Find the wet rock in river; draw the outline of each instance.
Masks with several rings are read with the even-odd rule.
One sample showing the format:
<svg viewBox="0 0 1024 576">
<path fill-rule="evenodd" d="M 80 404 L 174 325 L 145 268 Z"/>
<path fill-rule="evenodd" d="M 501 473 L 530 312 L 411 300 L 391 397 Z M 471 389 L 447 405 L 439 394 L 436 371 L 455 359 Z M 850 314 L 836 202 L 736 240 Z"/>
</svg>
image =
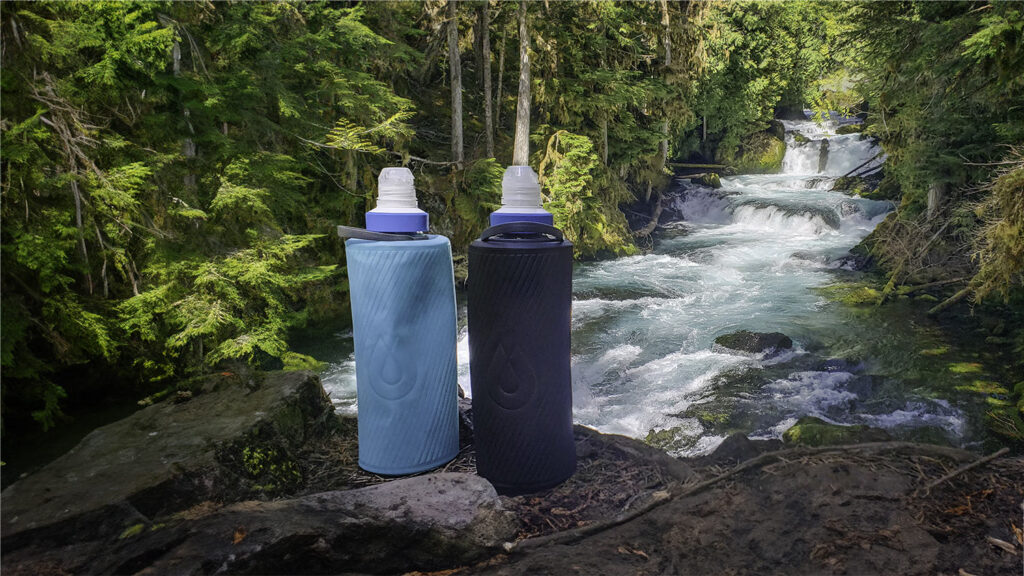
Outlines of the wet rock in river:
<svg viewBox="0 0 1024 576">
<path fill-rule="evenodd" d="M 783 434 L 783 441 L 787 443 L 808 446 L 816 446 L 854 444 L 889 441 L 893 438 L 884 430 L 863 425 L 846 426 L 828 423 L 819 418 L 808 416 L 799 419 L 799 420 Z"/>
<path fill-rule="evenodd" d="M 727 353 L 734 351 L 749 354 L 758 354 L 771 355 L 781 351 L 791 349 L 793 344 L 791 339 L 784 334 L 777 332 L 764 333 L 743 330 L 729 334 L 718 336 L 715 340 L 713 350 Z"/>
</svg>

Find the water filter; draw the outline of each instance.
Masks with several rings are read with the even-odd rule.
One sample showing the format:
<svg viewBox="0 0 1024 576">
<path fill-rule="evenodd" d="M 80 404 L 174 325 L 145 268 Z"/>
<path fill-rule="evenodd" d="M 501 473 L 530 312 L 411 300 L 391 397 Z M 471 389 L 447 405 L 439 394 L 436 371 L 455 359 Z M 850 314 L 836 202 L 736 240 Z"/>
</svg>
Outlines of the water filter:
<svg viewBox="0 0 1024 576">
<path fill-rule="evenodd" d="M 521 494 L 550 488 L 569 478 L 575 472 L 576 458 L 572 422 L 572 399 L 570 361 L 570 320 L 573 246 L 556 227 L 538 221 L 540 216 L 532 210 L 526 213 L 534 220 L 512 220 L 490 227 L 469 247 L 468 314 L 472 399 L 477 471 L 503 494 Z M 540 192 L 534 174 L 534 197 L 539 207 Z"/>
<path fill-rule="evenodd" d="M 367 232 L 339 226 L 339 234 L 345 237 L 355 349 L 358 413 L 359 467 L 381 475 L 402 475 L 425 471 L 450 461 L 458 453 L 457 324 L 454 282 L 450 242 L 443 236 L 427 235 L 428 215 L 417 207 L 412 173 L 406 168 L 384 168 L 379 177 L 377 207 L 367 213 Z"/>
<path fill-rule="evenodd" d="M 528 166 L 510 166 L 505 171 L 502 182 L 502 206 L 490 215 L 490 222 L 492 226 L 513 222 L 529 221 L 553 226 L 553 215 L 542 208 L 539 182 L 537 174 Z"/>
</svg>

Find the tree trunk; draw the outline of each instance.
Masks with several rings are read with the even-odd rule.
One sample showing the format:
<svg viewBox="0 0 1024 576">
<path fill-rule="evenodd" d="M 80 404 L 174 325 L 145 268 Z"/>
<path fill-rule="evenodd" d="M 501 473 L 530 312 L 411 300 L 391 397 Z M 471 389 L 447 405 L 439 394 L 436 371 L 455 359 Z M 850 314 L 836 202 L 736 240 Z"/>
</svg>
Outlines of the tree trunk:
<svg viewBox="0 0 1024 576">
<path fill-rule="evenodd" d="M 72 165 L 72 178 L 70 182 L 75 205 L 75 219 L 79 237 L 81 251 L 84 263 L 84 275 L 87 285 L 89 294 L 93 294 L 93 283 L 90 268 L 89 258 L 83 231 L 82 207 L 81 194 L 77 180 L 74 179 L 77 171 L 76 167 Z"/>
<path fill-rule="evenodd" d="M 602 162 L 606 167 L 608 163 L 608 121 L 607 116 L 602 116 L 600 121 L 601 137 L 601 141 L 602 143 L 601 148 Z"/>
<path fill-rule="evenodd" d="M 460 169 L 464 160 L 463 141 L 462 110 L 462 91 L 461 66 L 458 45 L 458 31 L 457 4 L 455 0 L 448 0 L 448 26 L 449 62 L 450 73 L 452 122 L 452 159 Z"/>
<path fill-rule="evenodd" d="M 483 83 L 483 71 L 484 63 L 483 58 L 484 54 L 483 47 L 484 30 L 487 28 L 485 11 L 490 0 L 484 0 L 476 12 L 476 21 L 473 26 L 473 49 L 476 75 L 482 89 Z"/>
<path fill-rule="evenodd" d="M 660 4 L 662 17 L 663 35 L 663 43 L 665 52 L 664 65 L 665 74 L 667 74 L 671 65 L 671 51 L 670 18 L 667 0 L 660 0 Z M 669 122 L 666 118 L 662 124 L 662 132 L 664 136 L 660 144 L 660 155 L 663 169 L 668 160 L 669 148 Z"/>
<path fill-rule="evenodd" d="M 494 130 L 493 123 L 491 69 L 491 54 L 489 32 L 489 0 L 485 0 L 481 8 L 482 34 L 482 53 L 483 69 L 482 67 L 485 108 L 485 135 L 486 155 L 490 158 L 494 158 Z"/>
<path fill-rule="evenodd" d="M 929 220 L 934 219 L 938 212 L 939 208 L 947 194 L 948 186 L 946 183 L 932 183 L 929 187 L 927 197 L 927 217 Z"/>
<path fill-rule="evenodd" d="M 527 5 L 526 0 L 521 0 L 519 12 L 520 67 L 518 99 L 517 104 L 514 144 L 513 165 L 528 165 L 529 147 L 530 101 L 530 76 L 529 47 L 529 34 L 527 26 Z"/>
<path fill-rule="evenodd" d="M 495 114 L 494 125 L 500 129 L 501 123 L 501 117 L 503 89 L 503 81 L 505 57 L 506 38 L 503 36 L 499 50 L 498 79 L 498 84 L 495 99 Z"/>
</svg>

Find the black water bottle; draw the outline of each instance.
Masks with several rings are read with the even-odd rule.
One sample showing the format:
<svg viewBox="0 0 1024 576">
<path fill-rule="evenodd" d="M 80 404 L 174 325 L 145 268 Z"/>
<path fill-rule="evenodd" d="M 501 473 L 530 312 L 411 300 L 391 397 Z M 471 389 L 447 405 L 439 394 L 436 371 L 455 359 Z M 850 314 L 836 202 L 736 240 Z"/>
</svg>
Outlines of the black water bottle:
<svg viewBox="0 0 1024 576">
<path fill-rule="evenodd" d="M 570 320 L 573 247 L 560 230 L 544 223 L 523 221 L 490 226 L 469 248 L 468 317 L 473 417 L 478 472 L 504 494 L 521 494 L 550 488 L 569 478 L 575 471 L 576 461 L 572 422 L 572 399 L 570 361 Z"/>
</svg>

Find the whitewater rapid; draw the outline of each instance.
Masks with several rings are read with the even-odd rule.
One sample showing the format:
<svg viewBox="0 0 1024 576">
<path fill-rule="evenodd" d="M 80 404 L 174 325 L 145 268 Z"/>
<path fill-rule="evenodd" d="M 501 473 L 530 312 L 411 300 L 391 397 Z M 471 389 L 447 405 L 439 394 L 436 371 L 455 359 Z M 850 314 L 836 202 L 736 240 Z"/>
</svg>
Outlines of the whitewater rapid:
<svg viewBox="0 0 1024 576">
<path fill-rule="evenodd" d="M 722 177 L 722 188 L 716 191 L 680 179 L 667 195 L 666 214 L 655 234 L 654 250 L 642 255 L 577 265 L 574 274 L 572 349 L 574 419 L 580 424 L 641 439 L 661 432 L 661 444 L 677 455 L 699 455 L 713 450 L 729 431 L 741 431 L 753 437 L 777 438 L 801 416 L 812 415 L 840 424 L 867 424 L 894 430 L 917 426 L 932 426 L 956 438 L 963 425 L 963 416 L 946 402 L 885 390 L 885 384 L 843 363 L 816 367 L 829 355 L 816 348 L 824 333 L 845 330 L 831 305 L 815 289 L 834 281 L 834 270 L 843 266 L 848 251 L 874 229 L 892 207 L 890 203 L 854 197 L 830 190 L 836 178 L 856 168 L 874 170 L 885 160 L 875 143 L 857 134 L 836 135 L 831 125 L 786 121 L 786 153 L 781 174 Z M 767 360 L 732 354 L 713 348 L 714 337 L 739 330 L 783 332 L 794 340 L 794 350 Z M 322 380 L 340 411 L 355 413 L 354 360 L 350 353 L 327 369 Z M 463 329 L 458 346 L 460 386 L 469 394 L 468 336 Z M 695 411 L 720 410 L 731 423 L 723 429 L 694 416 Z M 753 374 L 752 384 L 730 384 L 738 374 Z"/>
</svg>

